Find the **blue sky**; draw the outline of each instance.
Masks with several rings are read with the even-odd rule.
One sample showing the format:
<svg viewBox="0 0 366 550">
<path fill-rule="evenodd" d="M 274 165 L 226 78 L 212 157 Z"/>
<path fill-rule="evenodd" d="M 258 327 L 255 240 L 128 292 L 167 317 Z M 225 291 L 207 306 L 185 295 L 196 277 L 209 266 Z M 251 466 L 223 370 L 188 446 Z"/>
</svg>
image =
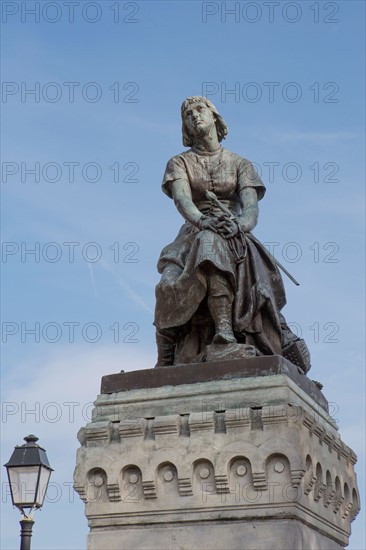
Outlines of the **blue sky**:
<svg viewBox="0 0 366 550">
<path fill-rule="evenodd" d="M 2 465 L 25 434 L 35 433 L 46 448 L 54 471 L 48 501 L 37 515 L 32 547 L 39 549 L 84 549 L 87 526 L 81 501 L 71 490 L 78 431 L 90 418 L 91 403 L 98 394 L 102 374 L 152 367 L 156 363 L 153 326 L 154 287 L 158 280 L 156 264 L 161 249 L 174 238 L 182 222 L 171 201 L 159 190 L 167 159 L 183 150 L 180 128 L 180 103 L 186 96 L 206 93 L 230 126 L 225 147 L 255 162 L 268 191 L 260 206 L 260 220 L 254 232 L 302 284 L 296 288 L 286 279 L 288 303 L 284 315 L 307 341 L 313 358 L 310 377 L 322 382 L 343 440 L 357 452 L 359 486 L 364 496 L 364 240 L 364 2 L 280 2 L 272 16 L 266 3 L 237 2 L 239 12 L 229 15 L 236 2 L 163 1 L 118 2 L 106 1 L 75 5 L 74 22 L 69 22 L 69 9 L 63 1 L 39 3 L 39 20 L 26 13 L 36 2 L 2 2 L 2 129 L 3 135 L 2 236 L 3 240 Z M 2 484 L 2 549 L 18 548 L 18 515 L 6 497 L 5 477 Z M 352 525 L 351 550 L 365 548 L 361 516 Z M 66 528 L 60 532 L 60 516 Z"/>
</svg>

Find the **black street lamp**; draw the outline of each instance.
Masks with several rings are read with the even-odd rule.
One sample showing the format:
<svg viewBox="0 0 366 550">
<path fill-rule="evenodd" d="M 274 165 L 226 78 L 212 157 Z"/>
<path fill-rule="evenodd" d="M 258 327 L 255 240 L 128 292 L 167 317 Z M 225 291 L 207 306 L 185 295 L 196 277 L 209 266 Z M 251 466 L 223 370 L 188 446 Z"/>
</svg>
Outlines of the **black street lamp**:
<svg viewBox="0 0 366 550">
<path fill-rule="evenodd" d="M 43 504 L 50 476 L 53 470 L 50 466 L 48 460 L 45 450 L 37 444 L 38 438 L 32 434 L 23 439 L 27 442 L 20 446 L 16 446 L 8 463 L 4 465 L 7 469 L 10 489 L 13 505 L 17 507 L 22 513 L 21 528 L 21 543 L 20 550 L 30 550 L 31 544 L 32 529 L 34 522 L 32 515 L 33 510 L 41 508 Z M 25 513 L 24 509 L 29 509 L 28 514 Z"/>
</svg>

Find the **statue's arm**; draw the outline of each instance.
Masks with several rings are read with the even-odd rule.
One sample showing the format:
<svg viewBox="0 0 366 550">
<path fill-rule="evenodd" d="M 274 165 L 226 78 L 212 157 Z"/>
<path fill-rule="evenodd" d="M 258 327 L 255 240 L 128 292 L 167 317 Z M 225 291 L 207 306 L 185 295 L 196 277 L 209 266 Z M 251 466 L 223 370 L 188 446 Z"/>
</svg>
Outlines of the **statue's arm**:
<svg viewBox="0 0 366 550">
<path fill-rule="evenodd" d="M 172 193 L 173 199 L 178 211 L 182 215 L 184 219 L 197 226 L 199 221 L 204 216 L 200 211 L 195 205 L 192 200 L 192 195 L 190 187 L 189 182 L 183 179 L 177 179 L 172 184 Z"/>
<path fill-rule="evenodd" d="M 257 190 L 253 187 L 246 187 L 240 191 L 240 198 L 242 206 L 242 212 L 238 219 L 239 223 L 243 228 L 245 232 L 249 232 L 257 225 L 259 212 Z"/>
</svg>

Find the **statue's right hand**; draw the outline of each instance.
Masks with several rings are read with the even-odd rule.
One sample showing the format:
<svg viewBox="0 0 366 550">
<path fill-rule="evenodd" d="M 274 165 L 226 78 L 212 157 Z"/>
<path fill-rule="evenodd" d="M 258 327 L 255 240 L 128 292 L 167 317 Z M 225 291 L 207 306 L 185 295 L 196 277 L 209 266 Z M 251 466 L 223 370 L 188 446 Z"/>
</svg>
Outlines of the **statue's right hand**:
<svg viewBox="0 0 366 550">
<path fill-rule="evenodd" d="M 202 217 L 199 221 L 198 225 L 200 230 L 210 230 L 217 233 L 217 229 L 216 225 L 217 223 L 217 219 L 212 217 Z"/>
</svg>

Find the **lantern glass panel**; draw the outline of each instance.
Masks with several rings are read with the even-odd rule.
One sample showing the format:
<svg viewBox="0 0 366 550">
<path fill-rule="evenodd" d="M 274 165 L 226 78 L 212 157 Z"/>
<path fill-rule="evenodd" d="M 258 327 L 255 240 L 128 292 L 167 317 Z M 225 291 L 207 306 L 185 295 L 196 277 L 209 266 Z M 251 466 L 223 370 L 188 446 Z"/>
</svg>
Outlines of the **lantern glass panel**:
<svg viewBox="0 0 366 550">
<path fill-rule="evenodd" d="M 41 469 L 39 482 L 36 500 L 35 506 L 38 508 L 38 507 L 42 507 L 45 497 L 49 480 L 52 471 L 42 466 Z"/>
<path fill-rule="evenodd" d="M 8 468 L 9 479 L 11 484 L 11 488 L 13 497 L 14 506 L 31 507 L 35 506 L 37 485 L 39 474 L 39 466 L 30 466 L 24 467 L 14 467 Z"/>
</svg>

